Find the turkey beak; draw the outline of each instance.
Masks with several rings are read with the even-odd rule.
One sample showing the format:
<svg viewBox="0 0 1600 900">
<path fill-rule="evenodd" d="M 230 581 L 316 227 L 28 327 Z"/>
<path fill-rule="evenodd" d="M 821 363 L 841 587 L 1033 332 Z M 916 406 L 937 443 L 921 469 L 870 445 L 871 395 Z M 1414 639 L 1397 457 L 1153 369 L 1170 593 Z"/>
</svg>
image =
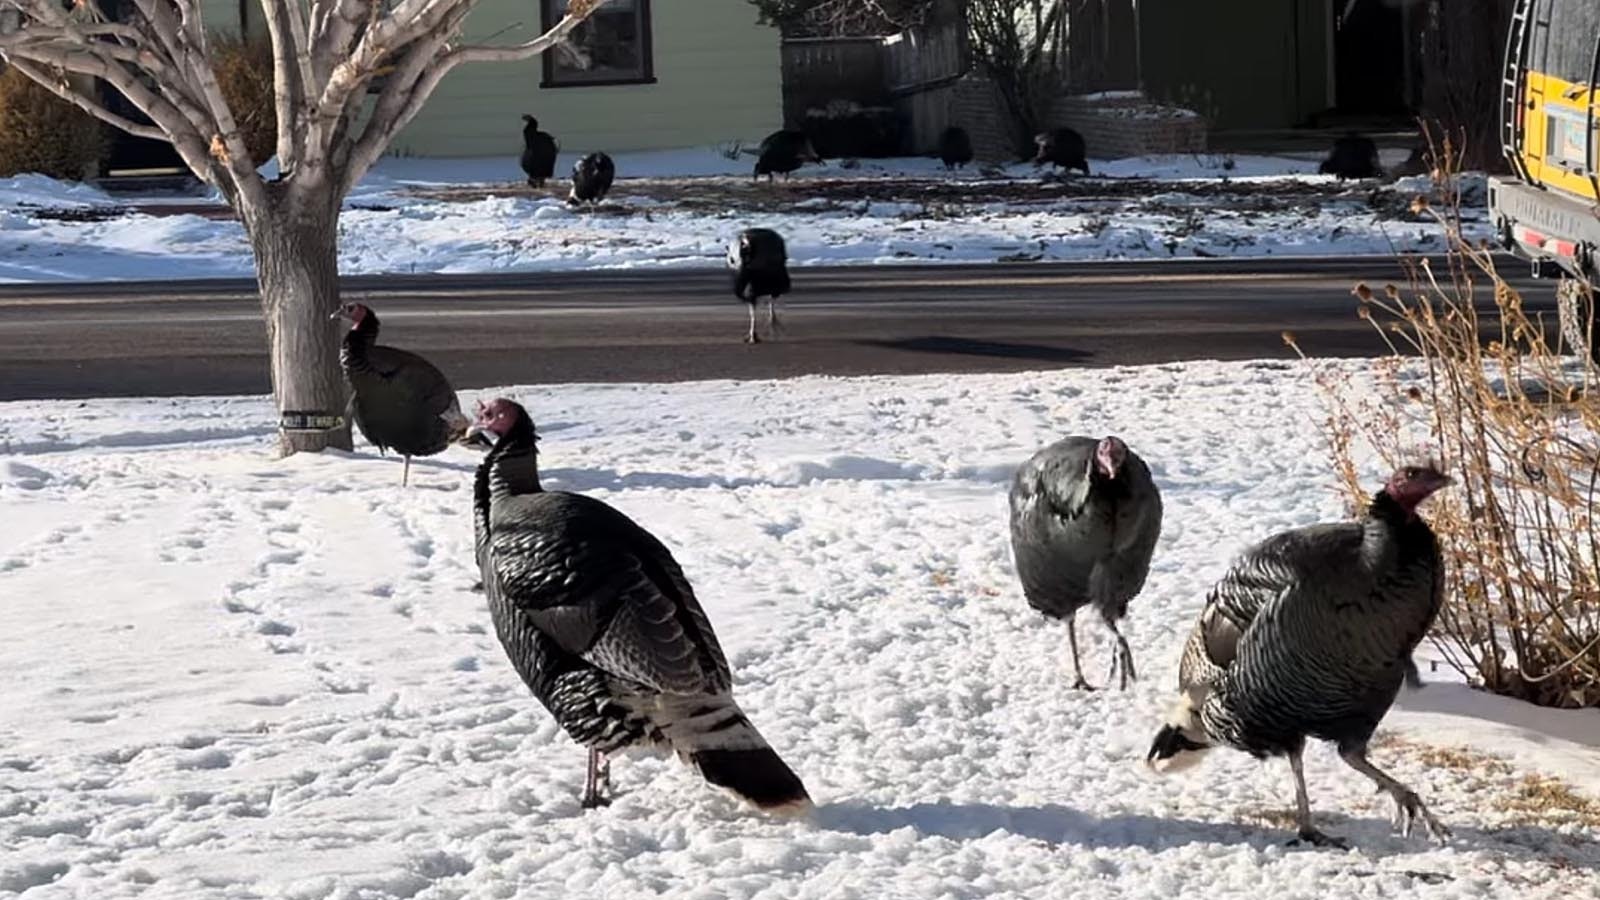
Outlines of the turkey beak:
<svg viewBox="0 0 1600 900">
<path fill-rule="evenodd" d="M 495 436 L 481 425 L 473 424 L 466 432 L 460 441 L 461 445 L 487 450 L 493 448 L 496 442 Z"/>
</svg>

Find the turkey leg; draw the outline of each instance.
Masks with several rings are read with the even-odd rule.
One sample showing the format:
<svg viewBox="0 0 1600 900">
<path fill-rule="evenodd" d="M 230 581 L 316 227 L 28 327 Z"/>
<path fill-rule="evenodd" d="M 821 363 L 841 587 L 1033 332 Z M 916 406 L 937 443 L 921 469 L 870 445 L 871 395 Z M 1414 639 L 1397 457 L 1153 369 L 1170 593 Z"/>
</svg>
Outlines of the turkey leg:
<svg viewBox="0 0 1600 900">
<path fill-rule="evenodd" d="M 753 298 L 749 303 L 749 314 L 750 318 L 749 331 L 746 339 L 746 343 L 759 343 L 759 338 L 756 331 L 756 307 L 759 301 Z"/>
<path fill-rule="evenodd" d="M 1350 766 L 1376 783 L 1380 790 L 1389 793 L 1396 803 L 1396 823 L 1405 837 L 1411 837 L 1416 820 L 1420 815 L 1432 837 L 1442 842 L 1450 836 L 1450 830 L 1436 819 L 1415 792 L 1374 766 L 1366 757 L 1365 747 L 1349 749 L 1341 749 L 1341 758 Z"/>
<path fill-rule="evenodd" d="M 403 466 L 402 487 L 408 486 L 409 468 L 411 458 L 408 454 L 403 457 L 404 461 Z"/>
<path fill-rule="evenodd" d="M 609 774 L 609 762 L 600 751 L 591 748 L 588 752 L 588 764 L 584 791 L 581 801 L 582 808 L 589 809 L 609 805 L 611 801 L 607 795 L 610 789 Z"/>
<path fill-rule="evenodd" d="M 1117 649 L 1114 657 L 1112 674 L 1119 679 L 1119 689 L 1126 690 L 1130 681 L 1136 681 L 1136 675 L 1132 659 L 1131 650 L 1128 643 L 1113 621 L 1107 620 L 1106 624 L 1114 636 L 1117 643 Z"/>
<path fill-rule="evenodd" d="M 768 323 L 769 335 L 775 338 L 781 328 L 777 315 L 776 308 L 778 300 L 776 296 L 769 297 L 768 310 Z"/>
<path fill-rule="evenodd" d="M 1310 807 L 1304 775 L 1302 758 L 1303 748 L 1296 748 L 1288 756 L 1295 782 L 1296 796 L 1296 821 L 1298 829 L 1298 838 L 1290 844 L 1303 842 L 1319 847 L 1329 847 L 1347 850 L 1349 844 L 1344 839 L 1324 834 L 1312 825 Z"/>
<path fill-rule="evenodd" d="M 1079 652 L 1075 629 L 1075 614 L 1066 618 L 1068 630 L 1069 643 L 1075 679 L 1072 689 L 1090 691 L 1095 690 L 1085 679 L 1081 669 Z"/>
</svg>

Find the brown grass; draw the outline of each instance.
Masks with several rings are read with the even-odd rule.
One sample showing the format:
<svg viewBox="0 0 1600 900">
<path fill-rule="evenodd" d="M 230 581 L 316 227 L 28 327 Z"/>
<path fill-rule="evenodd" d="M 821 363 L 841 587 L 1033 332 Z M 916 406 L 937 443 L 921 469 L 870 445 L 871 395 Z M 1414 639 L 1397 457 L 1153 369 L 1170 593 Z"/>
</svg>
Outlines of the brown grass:
<svg viewBox="0 0 1600 900">
<path fill-rule="evenodd" d="M 271 45 L 265 34 L 246 38 L 218 33 L 210 38 L 210 54 L 220 88 L 240 129 L 246 149 L 250 153 L 253 165 L 259 166 L 276 153 L 277 126 L 274 96 L 274 72 Z"/>
<path fill-rule="evenodd" d="M 0 178 L 23 173 L 36 173 L 67 180 L 79 180 L 93 176 L 107 149 L 106 129 L 97 120 L 12 68 L 0 73 Z"/>
<path fill-rule="evenodd" d="M 1325 424 L 1335 475 L 1354 510 L 1368 501 L 1361 462 L 1370 454 L 1387 470 L 1417 456 L 1414 441 L 1422 435 L 1458 483 L 1425 506 L 1447 561 L 1446 600 L 1432 637 L 1451 665 L 1480 687 L 1549 707 L 1600 706 L 1600 524 L 1594 515 L 1600 500 L 1600 371 L 1568 355 L 1553 327 L 1527 314 L 1521 296 L 1497 273 L 1491 253 L 1463 239 L 1453 151 L 1447 142 L 1432 157 L 1447 162 L 1435 175 L 1435 199 L 1420 198 L 1415 208 L 1444 225 L 1449 252 L 1442 268 L 1417 261 L 1408 287 L 1357 285 L 1358 313 L 1387 341 L 1392 353 L 1377 362 L 1370 381 L 1333 366 L 1313 369 L 1328 410 Z"/>
</svg>

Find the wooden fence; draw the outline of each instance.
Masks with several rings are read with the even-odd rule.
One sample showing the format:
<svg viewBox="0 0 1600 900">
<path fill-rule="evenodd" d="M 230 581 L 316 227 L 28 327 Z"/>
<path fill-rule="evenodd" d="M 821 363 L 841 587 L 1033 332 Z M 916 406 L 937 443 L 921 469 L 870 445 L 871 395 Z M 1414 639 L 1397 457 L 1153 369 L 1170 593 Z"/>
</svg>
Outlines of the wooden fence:
<svg viewBox="0 0 1600 900">
<path fill-rule="evenodd" d="M 824 110 L 832 103 L 853 103 L 868 109 L 892 108 L 899 123 L 899 152 L 928 153 L 935 148 L 939 133 L 949 124 L 955 82 L 967 71 L 965 36 L 960 27 L 945 26 L 908 31 L 887 37 L 797 39 L 785 40 L 781 48 L 785 127 L 807 128 L 807 110 Z"/>
<path fill-rule="evenodd" d="M 889 91 L 901 122 L 903 151 L 915 154 L 932 153 L 936 148 L 939 135 L 951 122 L 951 113 L 955 105 L 955 84 L 968 70 L 965 34 L 960 27 L 945 26 L 934 28 L 909 30 L 883 39 L 885 70 Z"/>
<path fill-rule="evenodd" d="M 890 98 L 885 77 L 881 37 L 859 38 L 821 38 L 787 39 L 782 42 L 781 59 L 785 126 L 803 127 L 807 109 L 824 108 L 832 101 L 853 102 L 865 107 L 888 105 Z"/>
</svg>

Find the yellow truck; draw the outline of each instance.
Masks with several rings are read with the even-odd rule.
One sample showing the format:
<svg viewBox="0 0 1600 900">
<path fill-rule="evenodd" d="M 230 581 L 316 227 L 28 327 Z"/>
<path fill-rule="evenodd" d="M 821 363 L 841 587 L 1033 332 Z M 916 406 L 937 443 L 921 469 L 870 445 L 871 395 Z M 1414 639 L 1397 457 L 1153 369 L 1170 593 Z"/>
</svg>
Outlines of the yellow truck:
<svg viewBox="0 0 1600 900">
<path fill-rule="evenodd" d="M 1591 303 L 1592 288 L 1600 285 L 1600 91 L 1600 0 L 1516 0 L 1508 33 L 1501 101 L 1501 140 L 1512 175 L 1489 179 L 1489 209 L 1502 246 L 1532 261 L 1534 276 L 1575 279 L 1591 290 L 1561 290 L 1562 331 L 1569 343 L 1600 361 L 1600 348 Z"/>
</svg>

